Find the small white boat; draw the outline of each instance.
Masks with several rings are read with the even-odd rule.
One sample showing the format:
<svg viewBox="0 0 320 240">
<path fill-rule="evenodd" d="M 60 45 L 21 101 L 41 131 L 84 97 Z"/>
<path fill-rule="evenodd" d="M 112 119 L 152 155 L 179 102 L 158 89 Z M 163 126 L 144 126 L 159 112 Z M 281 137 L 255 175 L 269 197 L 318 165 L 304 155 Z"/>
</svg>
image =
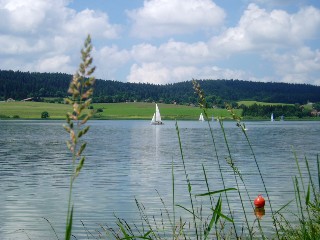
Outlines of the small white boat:
<svg viewBox="0 0 320 240">
<path fill-rule="evenodd" d="M 202 113 L 201 112 L 199 119 L 199 121 L 204 121 L 204 118 Z"/>
<path fill-rule="evenodd" d="M 271 117 L 271 122 L 273 122 L 274 121 L 274 117 L 272 112 Z"/>
<path fill-rule="evenodd" d="M 151 121 L 151 125 L 163 125 L 164 123 L 162 122 L 160 113 L 157 103 L 156 105 L 156 111 L 153 116 Z"/>
</svg>

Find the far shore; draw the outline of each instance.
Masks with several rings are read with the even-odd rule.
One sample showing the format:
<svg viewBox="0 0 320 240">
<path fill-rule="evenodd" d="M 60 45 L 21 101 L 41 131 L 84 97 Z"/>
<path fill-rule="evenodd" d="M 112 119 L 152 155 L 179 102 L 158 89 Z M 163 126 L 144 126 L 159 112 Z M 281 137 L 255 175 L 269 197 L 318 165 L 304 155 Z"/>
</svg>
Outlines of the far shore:
<svg viewBox="0 0 320 240">
<path fill-rule="evenodd" d="M 66 117 L 66 113 L 73 111 L 70 105 L 59 103 L 31 102 L 17 102 L 0 102 L 0 119 L 5 120 L 48 120 L 64 120 Z M 87 109 L 87 114 L 91 110 L 95 110 L 95 113 L 91 119 L 96 120 L 151 120 L 152 117 L 155 110 L 155 103 L 136 102 L 138 103 L 93 103 L 91 109 Z M 181 105 L 157 103 L 158 104 L 163 121 L 176 120 L 197 121 L 202 110 L 198 107 Z M 228 110 L 219 108 L 212 108 L 207 110 L 208 121 L 216 120 L 219 118 L 225 120 L 232 120 L 232 116 Z M 285 118 L 284 121 L 320 121 L 320 117 L 312 117 L 305 118 L 291 117 Z M 241 121 L 270 121 L 270 118 L 252 117 L 244 117 Z M 242 110 L 240 109 L 233 109 L 236 115 L 241 116 Z M 50 116 L 47 118 L 42 118 L 42 113 L 46 111 Z M 275 120 L 276 122 L 280 121 L 280 116 L 275 116 Z"/>
</svg>

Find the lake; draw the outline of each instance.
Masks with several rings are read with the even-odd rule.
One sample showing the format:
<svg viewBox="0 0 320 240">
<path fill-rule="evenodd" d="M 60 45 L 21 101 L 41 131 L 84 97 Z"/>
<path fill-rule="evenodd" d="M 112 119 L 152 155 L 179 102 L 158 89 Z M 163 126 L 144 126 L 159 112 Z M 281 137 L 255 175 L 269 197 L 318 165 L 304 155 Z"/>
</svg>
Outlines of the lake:
<svg viewBox="0 0 320 240">
<path fill-rule="evenodd" d="M 159 210 L 165 208 L 160 196 L 171 215 L 173 194 L 172 173 L 172 165 L 174 169 L 175 202 L 191 210 L 190 203 L 175 125 L 175 121 L 165 121 L 165 125 L 157 126 L 150 125 L 150 121 L 136 120 L 89 121 L 90 129 L 85 138 L 88 144 L 84 153 L 86 160 L 84 167 L 75 182 L 73 190 L 75 205 L 73 234 L 79 239 L 92 239 L 86 229 L 94 236 L 98 236 L 102 230 L 101 226 L 108 227 L 115 227 L 117 217 L 138 225 L 140 216 L 135 199 L 145 207 L 145 213 L 150 217 L 167 219 L 165 212 Z M 64 231 L 67 209 L 67 200 L 69 189 L 71 157 L 65 143 L 69 136 L 62 127 L 64 121 L 0 120 L 0 239 L 57 239 L 50 225 L 52 225 L 60 239 L 64 239 Z M 320 122 L 291 122 L 287 121 L 277 122 L 246 122 L 247 132 L 269 193 L 273 209 L 277 210 L 294 198 L 292 177 L 298 174 L 293 151 L 296 152 L 299 162 L 304 163 L 304 158 L 308 158 L 313 177 L 317 176 L 315 164 L 319 149 Z M 206 193 L 206 185 L 202 165 L 205 169 L 211 191 L 223 189 L 217 160 L 207 122 L 178 121 L 186 170 L 192 186 L 192 194 Z M 260 193 L 266 198 L 265 192 L 249 147 L 244 135 L 234 122 L 225 122 L 224 125 L 232 159 L 242 175 L 252 200 Z M 226 161 L 228 153 L 219 123 L 211 122 L 220 163 L 223 170 L 226 187 L 236 187 L 234 174 Z M 229 197 L 236 224 L 240 227 L 244 226 L 244 217 L 237 191 L 229 191 Z M 270 208 L 267 201 L 264 215 L 261 221 L 265 232 L 272 232 L 272 224 L 270 216 Z M 244 191 L 244 186 L 240 183 L 243 198 L 249 222 L 253 223 L 255 217 L 248 198 Z M 203 206 L 203 215 L 209 215 L 208 197 L 196 197 L 195 206 Z M 181 208 L 175 207 L 177 216 L 181 215 L 186 219 L 191 221 L 191 215 Z M 227 216 L 228 210 L 224 200 L 223 211 Z M 295 202 L 287 207 L 295 212 Z M 306 174 L 305 167 L 302 172 Z"/>
</svg>

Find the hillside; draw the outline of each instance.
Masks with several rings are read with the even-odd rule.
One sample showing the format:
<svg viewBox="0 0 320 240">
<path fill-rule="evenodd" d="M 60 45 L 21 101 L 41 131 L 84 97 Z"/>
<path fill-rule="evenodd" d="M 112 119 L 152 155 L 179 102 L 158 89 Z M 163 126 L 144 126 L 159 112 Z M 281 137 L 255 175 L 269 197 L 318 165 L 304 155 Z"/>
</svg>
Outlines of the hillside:
<svg viewBox="0 0 320 240">
<path fill-rule="evenodd" d="M 244 100 L 250 100 L 275 103 L 297 103 L 304 104 L 308 102 L 320 102 L 320 86 L 316 86 L 304 84 L 271 83 L 267 83 L 237 80 L 216 80 L 209 79 L 205 80 L 198 80 L 207 97 L 207 101 L 212 105 L 222 106 L 226 102 L 234 102 Z M 191 81 L 187 81 L 173 84 L 161 85 L 157 85 L 141 83 L 125 83 L 117 81 L 103 80 L 97 79 L 95 86 L 94 102 L 119 102 L 134 101 L 159 102 L 170 103 L 175 102 L 179 104 L 188 104 L 197 102 L 197 97 L 194 93 Z M 15 71 L 0 70 L 0 101 L 10 98 L 20 100 L 31 97 L 40 100 L 47 97 L 56 98 L 61 98 L 65 97 L 72 75 L 61 73 L 35 73 Z"/>
</svg>

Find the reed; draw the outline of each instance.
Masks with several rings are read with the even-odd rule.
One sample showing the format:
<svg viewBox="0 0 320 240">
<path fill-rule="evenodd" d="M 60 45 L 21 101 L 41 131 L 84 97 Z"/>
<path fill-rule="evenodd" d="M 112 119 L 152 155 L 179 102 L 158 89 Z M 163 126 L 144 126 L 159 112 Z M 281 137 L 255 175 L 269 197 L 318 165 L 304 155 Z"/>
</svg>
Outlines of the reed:
<svg viewBox="0 0 320 240">
<path fill-rule="evenodd" d="M 85 158 L 82 154 L 88 144 L 80 139 L 89 131 L 89 126 L 85 126 L 87 122 L 93 113 L 84 114 L 83 111 L 88 108 L 92 101 L 91 97 L 93 93 L 93 85 L 95 81 L 95 78 L 91 76 L 96 68 L 91 66 L 92 62 L 91 52 L 92 48 L 90 35 L 88 35 L 85 41 L 83 49 L 81 51 L 82 57 L 82 61 L 77 72 L 74 75 L 69 87 L 68 93 L 72 96 L 66 99 L 65 98 L 66 103 L 71 104 L 73 108 L 73 112 L 68 112 L 66 117 L 67 123 L 64 127 L 70 136 L 70 140 L 67 141 L 67 146 L 72 155 L 72 173 L 70 177 L 69 195 L 67 216 L 65 238 L 67 240 L 71 239 L 72 229 L 74 206 L 72 196 L 73 183 L 79 174 L 85 162 Z"/>
<path fill-rule="evenodd" d="M 299 176 L 293 176 L 293 183 L 295 191 L 295 198 L 280 209 L 276 213 L 280 228 L 281 233 L 280 235 L 281 239 L 285 239 L 294 240 L 303 239 L 307 240 L 316 239 L 320 239 L 320 197 L 319 193 L 320 183 L 320 170 L 319 155 L 317 155 L 316 163 L 317 167 L 318 189 L 316 191 L 316 186 L 312 177 L 309 166 L 309 161 L 305 156 L 305 167 L 307 171 L 308 175 L 308 183 L 306 184 L 302 174 L 302 167 L 298 160 L 296 153 L 294 151 L 294 155 L 298 171 Z M 290 217 L 291 221 L 287 220 L 284 216 L 284 212 L 286 208 L 292 201 L 295 201 L 297 209 L 297 212 L 289 212 L 292 216 Z"/>
</svg>

